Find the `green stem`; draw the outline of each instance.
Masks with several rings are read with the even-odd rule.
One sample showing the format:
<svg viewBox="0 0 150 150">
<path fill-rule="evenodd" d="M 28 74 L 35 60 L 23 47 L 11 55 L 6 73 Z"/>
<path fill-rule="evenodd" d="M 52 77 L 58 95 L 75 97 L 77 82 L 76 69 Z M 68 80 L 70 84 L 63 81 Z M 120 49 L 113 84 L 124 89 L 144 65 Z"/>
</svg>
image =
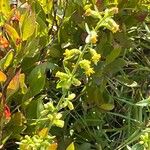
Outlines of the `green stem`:
<svg viewBox="0 0 150 150">
<path fill-rule="evenodd" d="M 74 76 L 76 72 L 79 65 L 79 63 L 83 57 L 86 50 L 88 46 L 88 44 L 86 44 L 83 49 L 81 54 L 80 54 L 76 64 L 73 70 L 72 71 L 72 75 Z"/>
<path fill-rule="evenodd" d="M 86 44 L 83 49 L 81 54 L 80 54 L 75 66 L 74 69 L 73 68 L 71 75 L 72 73 L 72 78 L 74 76 L 78 68 L 79 64 L 79 63 L 82 59 L 86 50 L 88 46 L 88 44 Z M 56 113 L 60 111 L 61 107 L 60 107 L 62 103 L 63 103 L 66 96 L 69 91 L 70 87 L 66 90 L 67 89 L 63 89 L 62 88 L 63 94 L 58 103 L 56 107 Z M 51 121 L 49 125 L 48 130 L 50 130 L 53 124 L 53 121 Z"/>
<path fill-rule="evenodd" d="M 88 44 L 86 44 L 83 49 L 81 54 L 79 56 L 75 66 L 74 69 L 73 68 L 71 75 L 72 73 L 72 78 L 74 76 L 78 68 L 79 64 L 79 63 L 82 59 L 86 50 L 88 46 Z M 63 93 L 63 94 L 56 107 L 56 110 L 58 111 L 61 109 L 59 109 L 61 104 L 63 103 L 64 99 L 69 91 L 70 87 L 66 90 L 67 89 L 62 89 Z M 65 67 L 65 66 L 64 65 L 64 67 Z M 71 86 L 71 85 L 70 84 L 70 86 Z"/>
<path fill-rule="evenodd" d="M 95 26 L 95 31 L 99 31 L 98 30 L 103 24 L 103 23 L 106 19 L 107 17 L 108 19 L 108 15 L 105 15 L 97 24 L 96 28 Z"/>
</svg>

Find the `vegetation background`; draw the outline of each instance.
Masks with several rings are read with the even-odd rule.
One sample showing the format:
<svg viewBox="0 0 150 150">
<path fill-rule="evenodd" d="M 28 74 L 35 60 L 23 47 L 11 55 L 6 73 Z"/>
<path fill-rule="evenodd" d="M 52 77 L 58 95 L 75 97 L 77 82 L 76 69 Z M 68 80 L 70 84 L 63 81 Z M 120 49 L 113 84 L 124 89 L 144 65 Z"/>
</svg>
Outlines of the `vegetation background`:
<svg viewBox="0 0 150 150">
<path fill-rule="evenodd" d="M 150 150 L 150 123 L 149 119 L 150 111 L 150 25 L 150 0 L 27 0 L 29 1 L 21 0 L 1 0 L 0 3 L 0 103 L 0 149 L 5 150 L 67 150 Z"/>
</svg>

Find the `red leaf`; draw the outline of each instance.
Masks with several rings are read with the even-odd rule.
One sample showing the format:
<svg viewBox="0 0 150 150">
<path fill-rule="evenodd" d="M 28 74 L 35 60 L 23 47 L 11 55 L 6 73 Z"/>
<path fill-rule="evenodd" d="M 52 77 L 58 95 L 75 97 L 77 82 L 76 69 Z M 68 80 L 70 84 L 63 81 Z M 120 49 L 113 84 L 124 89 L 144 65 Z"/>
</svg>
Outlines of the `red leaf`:
<svg viewBox="0 0 150 150">
<path fill-rule="evenodd" d="M 9 120 L 11 115 L 10 109 L 6 104 L 4 108 L 5 117 L 8 121 Z"/>
</svg>

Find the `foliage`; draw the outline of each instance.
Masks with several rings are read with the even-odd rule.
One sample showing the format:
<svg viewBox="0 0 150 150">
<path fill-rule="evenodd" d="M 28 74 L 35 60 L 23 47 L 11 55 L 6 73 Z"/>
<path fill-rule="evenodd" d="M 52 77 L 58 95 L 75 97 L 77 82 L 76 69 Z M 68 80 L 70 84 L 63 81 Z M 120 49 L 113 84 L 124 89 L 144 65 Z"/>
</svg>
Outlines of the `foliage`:
<svg viewBox="0 0 150 150">
<path fill-rule="evenodd" d="M 150 28 L 149 1 L 139 0 L 72 0 L 34 0 L 26 1 L 22 0 L 18 1 L 0 0 L 0 89 L 0 149 L 7 149 L 34 150 L 90 150 L 117 149 L 115 150 L 128 149 L 130 150 L 139 149 L 145 150 L 150 148 L 149 125 L 149 101 L 150 97 L 149 92 L 150 52 Z"/>
</svg>

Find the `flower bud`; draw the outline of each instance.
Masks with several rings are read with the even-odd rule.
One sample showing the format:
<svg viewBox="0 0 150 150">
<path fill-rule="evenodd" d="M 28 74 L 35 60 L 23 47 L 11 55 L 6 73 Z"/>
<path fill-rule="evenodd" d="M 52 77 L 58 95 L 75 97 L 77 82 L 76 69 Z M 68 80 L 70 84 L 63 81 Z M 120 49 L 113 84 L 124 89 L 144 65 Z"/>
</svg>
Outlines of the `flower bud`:
<svg viewBox="0 0 150 150">
<path fill-rule="evenodd" d="M 70 100 L 74 99 L 76 95 L 73 93 L 69 95 L 67 99 L 70 101 Z"/>
<path fill-rule="evenodd" d="M 69 100 L 68 105 L 69 110 L 73 110 L 74 108 L 73 103 L 72 105 L 72 101 L 71 103 Z"/>
<path fill-rule="evenodd" d="M 56 73 L 56 77 L 58 77 L 62 80 L 65 80 L 69 78 L 69 75 L 65 73 L 59 71 Z"/>
<path fill-rule="evenodd" d="M 108 29 L 112 31 L 114 33 L 116 33 L 119 29 L 119 25 L 112 19 L 110 18 L 106 20 L 106 24 L 104 26 Z"/>
<path fill-rule="evenodd" d="M 62 116 L 62 114 L 61 113 L 57 113 L 55 116 L 56 119 L 60 119 Z"/>
<path fill-rule="evenodd" d="M 53 119 L 53 115 L 49 114 L 47 116 L 51 122 Z"/>
<path fill-rule="evenodd" d="M 78 79 L 74 78 L 72 80 L 72 84 L 75 86 L 80 86 L 81 84 L 81 83 Z"/>
<path fill-rule="evenodd" d="M 84 59 L 80 61 L 79 64 L 82 69 L 86 70 L 91 67 L 90 66 L 91 62 L 88 60 Z"/>
<path fill-rule="evenodd" d="M 95 73 L 93 69 L 94 68 L 89 68 L 89 69 L 85 71 L 85 73 L 87 76 L 91 76 L 91 74 Z"/>
<path fill-rule="evenodd" d="M 85 16 L 90 16 L 94 18 L 100 18 L 101 17 L 99 13 L 99 12 L 92 10 L 89 8 L 85 11 Z"/>
<path fill-rule="evenodd" d="M 78 49 L 72 49 L 70 50 L 66 49 L 64 54 L 62 55 L 65 55 L 65 60 L 67 60 L 73 58 L 75 56 L 80 54 L 82 52 Z"/>
<path fill-rule="evenodd" d="M 92 30 L 94 31 L 90 31 L 90 32 L 86 38 L 85 41 L 87 43 L 91 43 L 95 44 L 97 41 L 97 36 L 98 36 L 96 32 L 97 31 Z"/>
<path fill-rule="evenodd" d="M 55 120 L 54 123 L 57 127 L 63 128 L 64 126 L 64 121 L 62 120 Z"/>
</svg>

